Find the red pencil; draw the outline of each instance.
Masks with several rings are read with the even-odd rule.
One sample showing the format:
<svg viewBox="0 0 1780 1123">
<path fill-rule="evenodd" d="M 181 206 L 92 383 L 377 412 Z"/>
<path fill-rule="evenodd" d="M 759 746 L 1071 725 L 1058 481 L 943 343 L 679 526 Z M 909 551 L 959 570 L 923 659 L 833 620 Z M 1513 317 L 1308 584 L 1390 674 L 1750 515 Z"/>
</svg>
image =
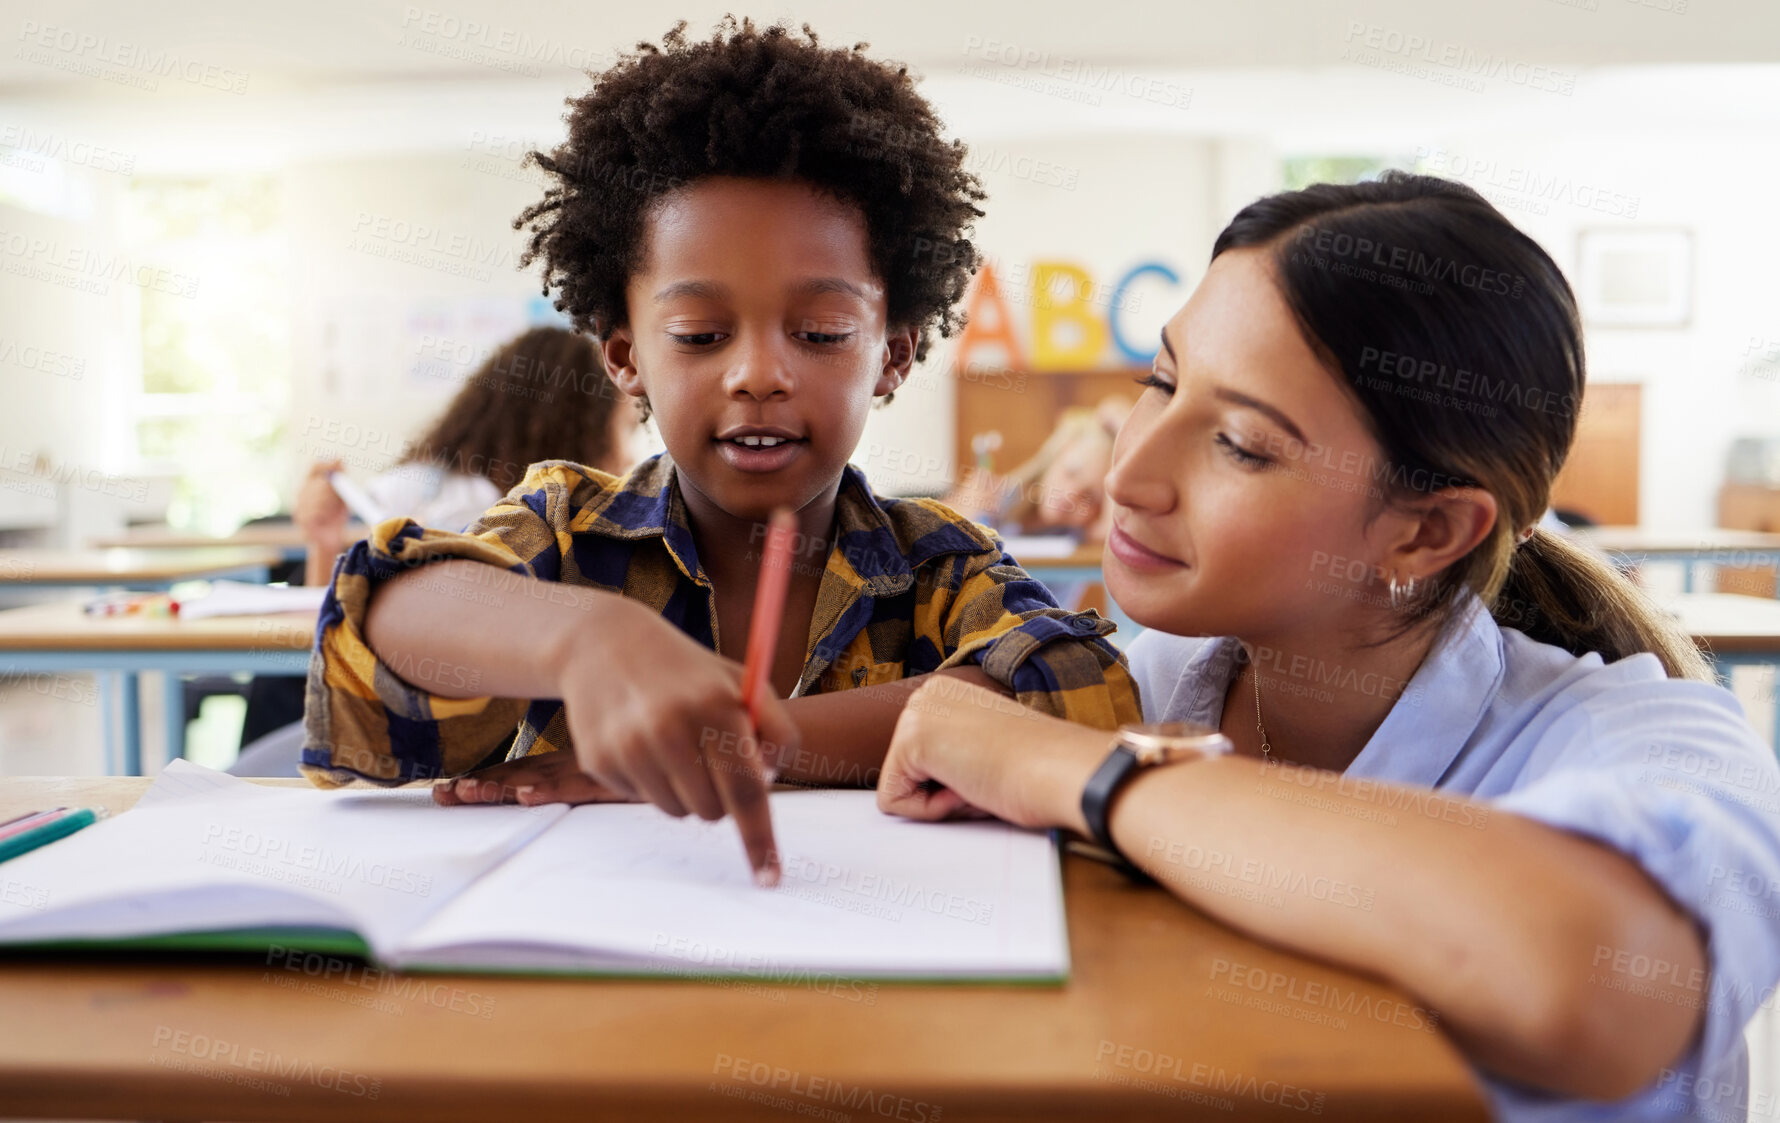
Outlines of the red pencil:
<svg viewBox="0 0 1780 1123">
<path fill-rule="evenodd" d="M 796 531 L 795 519 L 790 509 L 778 508 L 770 516 L 758 579 L 744 664 L 743 699 L 751 723 L 758 727 L 758 708 L 761 692 L 768 688 L 790 576 L 792 547 Z"/>
</svg>

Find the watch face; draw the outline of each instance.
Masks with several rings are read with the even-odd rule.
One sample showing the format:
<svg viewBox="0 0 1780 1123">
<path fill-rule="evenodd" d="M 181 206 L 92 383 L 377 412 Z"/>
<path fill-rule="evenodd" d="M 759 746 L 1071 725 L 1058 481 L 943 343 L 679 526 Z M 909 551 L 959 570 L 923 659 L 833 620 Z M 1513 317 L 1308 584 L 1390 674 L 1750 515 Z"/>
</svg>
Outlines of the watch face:
<svg viewBox="0 0 1780 1123">
<path fill-rule="evenodd" d="M 1186 753 L 1209 755 L 1225 753 L 1234 750 L 1230 740 L 1216 729 L 1202 724 L 1189 722 L 1128 723 L 1119 728 L 1120 741 L 1131 749 L 1141 763 L 1147 765 L 1162 763 Z"/>
</svg>

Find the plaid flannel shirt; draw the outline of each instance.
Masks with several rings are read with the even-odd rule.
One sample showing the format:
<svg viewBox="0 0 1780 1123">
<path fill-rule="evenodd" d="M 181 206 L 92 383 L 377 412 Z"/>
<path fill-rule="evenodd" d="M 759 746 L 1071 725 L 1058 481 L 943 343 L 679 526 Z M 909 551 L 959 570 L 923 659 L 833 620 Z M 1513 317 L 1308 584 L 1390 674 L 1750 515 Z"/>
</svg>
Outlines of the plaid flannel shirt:
<svg viewBox="0 0 1780 1123">
<path fill-rule="evenodd" d="M 716 650 L 717 625 L 709 579 L 700 565 L 673 463 L 661 453 L 620 478 L 560 459 L 533 464 L 519 485 L 461 534 L 423 528 L 409 518 L 389 518 L 339 560 L 321 611 L 308 675 L 302 772 L 320 787 L 367 780 L 387 784 L 470 772 L 513 735 L 508 759 L 571 747 L 561 701 L 442 697 L 417 688 L 401 676 L 417 668 L 380 661 L 363 640 L 366 611 L 376 585 L 427 561 L 464 557 L 546 582 L 601 588 L 640 601 L 704 646 Z M 992 532 L 933 500 L 879 498 L 858 469 L 848 464 L 837 496 L 834 538 L 822 576 L 797 696 L 875 685 L 973 662 L 1026 706 L 1104 730 L 1142 717 L 1135 685 L 1121 652 L 1105 639 L 1115 625 L 1096 614 L 1061 610 L 1045 586 L 1018 567 Z M 451 582 L 454 596 L 476 596 L 475 582 Z"/>
</svg>

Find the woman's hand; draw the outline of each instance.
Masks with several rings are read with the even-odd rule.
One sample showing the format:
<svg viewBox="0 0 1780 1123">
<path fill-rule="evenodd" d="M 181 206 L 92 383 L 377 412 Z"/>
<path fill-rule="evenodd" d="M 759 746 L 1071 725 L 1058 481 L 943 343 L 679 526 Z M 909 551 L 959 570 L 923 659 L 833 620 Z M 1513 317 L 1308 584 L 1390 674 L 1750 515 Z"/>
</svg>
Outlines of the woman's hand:
<svg viewBox="0 0 1780 1123">
<path fill-rule="evenodd" d="M 880 778 L 877 801 L 881 811 L 921 820 L 988 815 L 1025 827 L 1061 826 L 1085 832 L 1079 807 L 1082 788 L 1110 749 L 1112 734 L 1040 714 L 997 692 L 938 675 L 915 692 L 901 713 Z"/>
</svg>

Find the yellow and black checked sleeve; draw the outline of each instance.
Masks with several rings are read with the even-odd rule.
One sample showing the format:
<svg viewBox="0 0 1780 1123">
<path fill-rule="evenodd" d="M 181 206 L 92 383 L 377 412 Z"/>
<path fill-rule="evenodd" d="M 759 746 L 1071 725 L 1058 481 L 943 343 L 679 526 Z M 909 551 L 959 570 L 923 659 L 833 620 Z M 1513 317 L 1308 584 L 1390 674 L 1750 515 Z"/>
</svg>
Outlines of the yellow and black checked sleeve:
<svg viewBox="0 0 1780 1123">
<path fill-rule="evenodd" d="M 1117 625 L 1092 611 L 1076 613 L 1059 607 L 1047 588 L 999 549 L 955 556 L 926 585 L 917 634 L 941 636 L 945 656 L 941 669 L 976 662 L 989 677 L 1014 693 L 1020 704 L 1073 722 L 1107 730 L 1142 719 L 1138 691 L 1123 654 L 1105 638 Z"/>
<path fill-rule="evenodd" d="M 306 684 L 305 737 L 300 769 L 316 786 L 333 787 L 364 781 L 389 784 L 454 775 L 470 770 L 515 730 L 527 701 L 488 697 L 448 698 L 415 687 L 411 678 L 447 680 L 450 669 L 424 666 L 424 652 L 385 662 L 365 643 L 364 624 L 372 593 L 383 583 L 432 562 L 462 558 L 544 581 L 559 581 L 572 511 L 608 477 L 590 478 L 561 461 L 534 464 L 518 486 L 462 533 L 428 529 L 405 517 L 381 522 L 339 559 L 319 616 Z M 492 586 L 476 580 L 418 577 L 438 594 L 439 611 L 448 612 L 452 603 L 491 595 Z M 455 685 L 474 690 L 473 678 Z"/>
</svg>

